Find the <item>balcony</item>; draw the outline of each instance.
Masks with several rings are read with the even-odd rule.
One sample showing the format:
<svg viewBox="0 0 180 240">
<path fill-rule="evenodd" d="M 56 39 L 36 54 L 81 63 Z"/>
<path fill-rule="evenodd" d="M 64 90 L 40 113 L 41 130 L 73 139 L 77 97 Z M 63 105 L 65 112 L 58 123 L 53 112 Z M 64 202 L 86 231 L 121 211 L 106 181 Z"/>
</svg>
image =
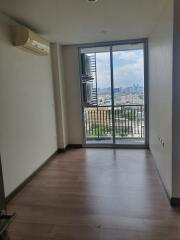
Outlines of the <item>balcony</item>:
<svg viewBox="0 0 180 240">
<path fill-rule="evenodd" d="M 119 105 L 114 107 L 114 114 L 111 106 L 94 106 L 84 108 L 84 115 L 85 129 L 86 143 L 89 144 L 113 144 L 113 135 L 115 135 L 115 144 L 144 144 L 145 133 L 144 130 L 144 105 Z"/>
</svg>

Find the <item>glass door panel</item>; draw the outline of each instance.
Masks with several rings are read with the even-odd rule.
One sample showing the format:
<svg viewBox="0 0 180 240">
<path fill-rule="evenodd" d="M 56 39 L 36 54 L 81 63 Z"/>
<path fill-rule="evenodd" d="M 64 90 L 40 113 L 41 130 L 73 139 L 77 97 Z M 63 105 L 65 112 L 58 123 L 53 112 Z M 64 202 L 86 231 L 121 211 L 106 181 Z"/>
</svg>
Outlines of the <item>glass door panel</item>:
<svg viewBox="0 0 180 240">
<path fill-rule="evenodd" d="M 144 44 L 132 44 L 130 45 L 121 45 L 113 46 L 112 50 L 113 60 L 113 86 L 114 108 L 114 122 L 115 140 L 115 144 L 129 144 L 127 145 L 136 144 L 145 144 L 145 130 L 144 97 Z"/>
<path fill-rule="evenodd" d="M 98 47 L 96 48 L 89 48 L 81 49 L 81 60 L 82 72 L 81 76 L 83 95 L 83 108 L 85 135 L 85 140 L 86 144 L 113 144 L 113 127 L 112 110 L 111 79 L 110 56 L 110 47 Z"/>
</svg>

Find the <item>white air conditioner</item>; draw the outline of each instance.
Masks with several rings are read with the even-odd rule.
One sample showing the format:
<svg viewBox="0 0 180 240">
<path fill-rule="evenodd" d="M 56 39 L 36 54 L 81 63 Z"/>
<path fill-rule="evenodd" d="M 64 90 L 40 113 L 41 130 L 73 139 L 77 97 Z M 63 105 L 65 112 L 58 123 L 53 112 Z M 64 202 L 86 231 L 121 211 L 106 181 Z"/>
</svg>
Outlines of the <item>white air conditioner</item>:
<svg viewBox="0 0 180 240">
<path fill-rule="evenodd" d="M 28 52 L 35 54 L 35 55 L 44 56 L 48 55 L 48 54 L 50 50 L 49 42 L 45 39 L 39 35 L 35 33 L 29 29 L 23 26 L 17 26 L 13 27 L 13 44 L 17 47 L 22 49 Z"/>
</svg>

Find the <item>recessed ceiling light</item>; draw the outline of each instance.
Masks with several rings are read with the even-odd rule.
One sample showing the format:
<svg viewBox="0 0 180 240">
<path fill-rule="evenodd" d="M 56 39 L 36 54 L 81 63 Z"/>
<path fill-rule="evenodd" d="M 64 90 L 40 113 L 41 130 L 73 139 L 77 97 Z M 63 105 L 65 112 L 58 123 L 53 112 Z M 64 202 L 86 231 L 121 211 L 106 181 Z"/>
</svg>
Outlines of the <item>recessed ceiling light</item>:
<svg viewBox="0 0 180 240">
<path fill-rule="evenodd" d="M 91 3 L 95 3 L 99 0 L 87 0 L 87 2 Z"/>
</svg>

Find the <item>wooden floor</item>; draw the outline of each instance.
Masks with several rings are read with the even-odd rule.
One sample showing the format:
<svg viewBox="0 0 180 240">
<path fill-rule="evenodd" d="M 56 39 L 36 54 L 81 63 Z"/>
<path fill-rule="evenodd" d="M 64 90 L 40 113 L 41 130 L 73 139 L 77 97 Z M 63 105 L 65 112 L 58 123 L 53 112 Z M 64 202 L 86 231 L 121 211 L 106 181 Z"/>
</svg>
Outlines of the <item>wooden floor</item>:
<svg viewBox="0 0 180 240">
<path fill-rule="evenodd" d="M 101 240 L 176 240 L 180 239 L 180 210 L 171 208 L 160 182 L 153 163 L 150 153 L 146 150 L 124 150 L 102 149 L 78 149 L 70 150 L 57 156 L 43 168 L 41 172 L 24 188 L 8 206 L 9 212 L 17 212 L 17 218 L 11 226 L 9 231 L 12 240 Z"/>
</svg>

